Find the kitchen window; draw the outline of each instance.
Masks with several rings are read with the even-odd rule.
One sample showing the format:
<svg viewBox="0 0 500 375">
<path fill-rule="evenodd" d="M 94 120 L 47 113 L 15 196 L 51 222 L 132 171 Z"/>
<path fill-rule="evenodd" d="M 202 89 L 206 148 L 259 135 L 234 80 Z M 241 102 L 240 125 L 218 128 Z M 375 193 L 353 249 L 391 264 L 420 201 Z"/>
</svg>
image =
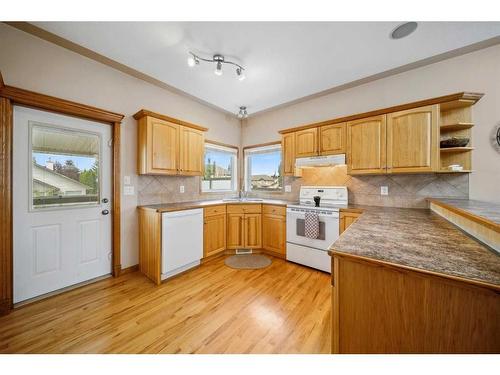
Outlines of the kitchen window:
<svg viewBox="0 0 500 375">
<path fill-rule="evenodd" d="M 282 159 L 281 144 L 275 144 L 266 146 L 248 148 L 244 150 L 245 178 L 245 191 L 278 191 L 282 190 L 283 183 L 282 168 Z"/>
<path fill-rule="evenodd" d="M 204 164 L 204 172 L 202 180 L 202 192 L 233 192 L 237 191 L 237 161 L 238 149 L 236 148 L 209 143 L 205 143 Z"/>
</svg>

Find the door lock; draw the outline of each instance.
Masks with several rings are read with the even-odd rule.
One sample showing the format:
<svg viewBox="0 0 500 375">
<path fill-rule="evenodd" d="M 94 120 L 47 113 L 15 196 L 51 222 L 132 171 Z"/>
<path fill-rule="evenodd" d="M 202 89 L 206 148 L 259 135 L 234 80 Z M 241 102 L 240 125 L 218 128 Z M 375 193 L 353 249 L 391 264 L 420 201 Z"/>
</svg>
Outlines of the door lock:
<svg viewBox="0 0 500 375">
<path fill-rule="evenodd" d="M 109 202 L 108 198 L 103 198 L 102 201 L 102 203 L 108 203 Z"/>
</svg>

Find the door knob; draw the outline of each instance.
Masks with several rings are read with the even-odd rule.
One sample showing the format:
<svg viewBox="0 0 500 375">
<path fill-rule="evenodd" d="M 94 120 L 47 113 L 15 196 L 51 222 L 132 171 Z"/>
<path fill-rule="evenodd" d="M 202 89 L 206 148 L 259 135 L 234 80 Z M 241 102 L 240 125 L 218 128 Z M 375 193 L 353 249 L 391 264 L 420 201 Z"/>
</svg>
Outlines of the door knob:
<svg viewBox="0 0 500 375">
<path fill-rule="evenodd" d="M 108 215 L 109 214 L 109 210 L 105 209 L 106 210 L 102 210 L 102 215 Z"/>
</svg>

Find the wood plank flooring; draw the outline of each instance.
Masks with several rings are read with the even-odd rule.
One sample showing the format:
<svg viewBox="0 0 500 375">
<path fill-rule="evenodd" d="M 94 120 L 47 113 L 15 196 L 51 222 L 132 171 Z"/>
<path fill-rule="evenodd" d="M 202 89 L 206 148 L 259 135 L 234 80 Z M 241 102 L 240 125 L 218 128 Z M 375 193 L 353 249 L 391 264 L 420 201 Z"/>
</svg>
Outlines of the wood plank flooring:
<svg viewBox="0 0 500 375">
<path fill-rule="evenodd" d="M 137 271 L 114 279 L 110 278 L 15 310 L 10 314 L 0 318 L 0 353 L 329 353 L 331 325 L 330 279 L 328 274 L 274 258 L 271 266 L 260 270 L 237 270 L 224 266 L 224 258 L 218 258 L 157 287 Z"/>
</svg>

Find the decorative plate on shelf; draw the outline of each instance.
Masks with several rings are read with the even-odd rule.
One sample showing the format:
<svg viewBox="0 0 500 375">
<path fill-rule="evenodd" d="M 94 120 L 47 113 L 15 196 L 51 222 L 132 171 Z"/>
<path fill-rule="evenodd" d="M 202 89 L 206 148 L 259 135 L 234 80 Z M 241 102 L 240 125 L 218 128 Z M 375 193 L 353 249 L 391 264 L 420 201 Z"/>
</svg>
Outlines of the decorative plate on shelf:
<svg viewBox="0 0 500 375">
<path fill-rule="evenodd" d="M 451 138 L 444 139 L 440 141 L 440 146 L 441 148 L 460 147 L 464 147 L 468 144 L 470 139 L 467 137 L 449 137 Z"/>
<path fill-rule="evenodd" d="M 495 127 L 494 125 L 491 134 L 491 144 L 494 149 L 499 153 L 500 153 L 500 124 L 497 124 Z"/>
</svg>

